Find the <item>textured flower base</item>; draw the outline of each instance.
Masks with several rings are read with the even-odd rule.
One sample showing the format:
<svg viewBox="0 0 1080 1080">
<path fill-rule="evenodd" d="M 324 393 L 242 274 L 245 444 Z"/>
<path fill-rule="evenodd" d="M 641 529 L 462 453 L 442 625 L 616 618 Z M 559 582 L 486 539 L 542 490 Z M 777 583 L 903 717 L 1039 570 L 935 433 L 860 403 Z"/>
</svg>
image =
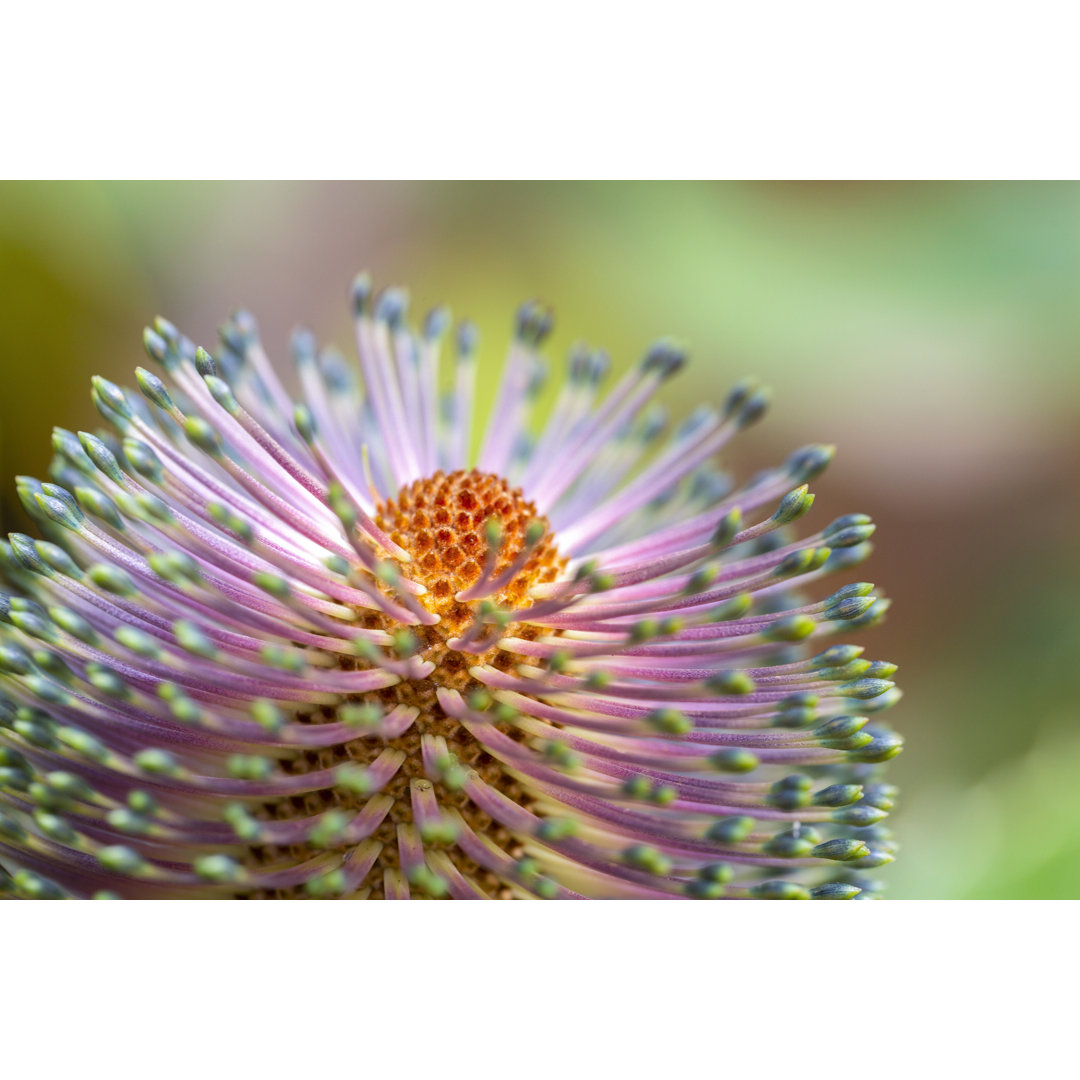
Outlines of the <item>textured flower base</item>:
<svg viewBox="0 0 1080 1080">
<path fill-rule="evenodd" d="M 526 605 L 531 586 L 554 581 L 567 562 L 558 557 L 547 522 L 540 543 L 530 546 L 520 571 L 513 565 L 526 548 L 526 528 L 537 519 L 535 507 L 500 477 L 462 470 L 413 482 L 394 499 L 378 505 L 375 523 L 413 559 L 413 578 L 427 589 L 423 604 L 441 620 L 435 625 L 414 628 L 413 654 L 436 665 L 426 679 L 404 681 L 353 700 L 383 713 L 398 707 L 415 708 L 422 719 L 399 737 L 378 741 L 358 739 L 331 750 L 304 753 L 282 765 L 290 772 L 303 773 L 352 761 L 369 766 L 386 747 L 404 755 L 397 772 L 384 791 L 390 809 L 372 839 L 383 846 L 377 859 L 385 874 L 364 895 L 384 897 L 387 889 L 408 893 L 399 858 L 398 829 L 413 827 L 412 792 L 415 787 L 418 798 L 435 798 L 433 783 L 426 777 L 420 731 L 444 740 L 449 753 L 494 789 L 524 807 L 534 803 L 528 792 L 458 721 L 448 717 L 438 701 L 438 687 L 466 693 L 484 689 L 469 673 L 469 667 L 483 663 L 505 672 L 527 659 L 493 646 L 480 655 L 462 654 L 446 643 L 466 631 L 474 620 L 475 607 L 455 598 L 482 578 L 486 551 L 485 526 L 497 521 L 504 537 L 493 567 L 495 575 L 515 570 L 506 586 L 488 598 L 509 611 Z M 265 806 L 266 817 L 281 819 L 314 816 L 331 809 L 356 812 L 362 810 L 366 797 L 333 787 Z M 463 791 L 440 791 L 441 805 L 456 810 L 471 829 L 520 857 L 521 842 L 471 802 Z M 459 852 L 453 860 L 459 872 L 495 897 L 513 898 L 513 891 L 499 877 Z M 261 848 L 252 850 L 252 867 L 286 857 L 303 858 L 302 847 L 282 852 Z M 393 633 L 398 625 L 386 615 L 358 612 L 368 627 Z M 279 898 L 304 896 L 303 887 L 261 895 Z M 328 710 L 322 721 L 334 720 L 336 712 Z M 537 631 L 525 629 L 533 640 Z"/>
<path fill-rule="evenodd" d="M 605 395 L 606 357 L 579 348 L 540 434 L 533 418 L 547 366 L 538 354 L 551 318 L 533 304 L 522 309 L 490 420 L 474 441 L 475 330 L 460 325 L 445 389 L 439 378 L 446 312 L 431 312 L 419 333 L 409 328 L 400 290 L 374 295 L 365 277 L 353 286 L 359 366 L 298 333 L 292 342 L 303 402 L 293 402 L 263 351 L 250 316 L 233 316 L 213 357 L 159 319 L 144 343 L 169 380 L 139 368 L 139 396 L 95 378 L 94 400 L 111 428 L 95 434 L 55 430 L 51 483 L 18 477 L 19 496 L 48 539 L 13 534 L 0 551 L 8 592 L 0 595 L 0 891 L 18 897 L 844 898 L 877 894 L 870 871 L 892 860 L 894 847 L 882 824 L 896 792 L 876 775 L 901 744 L 876 714 L 899 698 L 890 663 L 863 660 L 860 648 L 819 639 L 878 622 L 888 604 L 865 582 L 844 585 L 820 601 L 807 598 L 821 576 L 857 565 L 869 553 L 870 519 L 848 514 L 801 541 L 789 532 L 814 501 L 806 485 L 827 467 L 833 449 L 814 445 L 736 489 L 713 463 L 729 439 L 764 413 L 768 396 L 749 382 L 671 431 L 651 396 L 684 362 L 682 351 L 662 343 Z"/>
</svg>

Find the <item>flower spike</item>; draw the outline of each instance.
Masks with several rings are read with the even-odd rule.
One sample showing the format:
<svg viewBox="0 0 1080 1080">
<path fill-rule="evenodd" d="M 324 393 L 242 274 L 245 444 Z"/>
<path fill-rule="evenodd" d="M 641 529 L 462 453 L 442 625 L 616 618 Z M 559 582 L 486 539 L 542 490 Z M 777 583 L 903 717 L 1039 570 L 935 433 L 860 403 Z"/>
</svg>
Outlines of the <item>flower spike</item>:
<svg viewBox="0 0 1080 1080">
<path fill-rule="evenodd" d="M 159 317 L 142 337 L 151 368 L 135 369 L 136 393 L 95 377 L 91 396 L 110 428 L 94 433 L 53 429 L 50 479 L 17 478 L 17 493 L 48 539 L 12 533 L 0 552 L 0 893 L 25 898 L 849 899 L 878 893 L 874 875 L 896 852 L 883 822 L 898 794 L 880 773 L 903 743 L 879 715 L 899 699 L 893 663 L 862 658 L 862 647 L 820 640 L 875 625 L 890 603 L 866 581 L 818 589 L 818 578 L 860 564 L 875 528 L 867 516 L 852 513 L 797 539 L 834 446 L 810 445 L 738 488 L 716 466 L 729 441 L 766 414 L 770 391 L 748 379 L 671 430 L 653 394 L 687 365 L 686 349 L 663 340 L 609 390 L 607 355 L 576 344 L 547 424 L 534 422 L 553 314 L 537 301 L 521 306 L 490 416 L 476 416 L 477 329 L 437 307 L 412 326 L 407 292 L 357 276 L 350 292 L 359 361 L 355 365 L 302 329 L 290 341 L 302 399 L 291 399 L 247 312 L 234 312 L 212 354 Z"/>
</svg>

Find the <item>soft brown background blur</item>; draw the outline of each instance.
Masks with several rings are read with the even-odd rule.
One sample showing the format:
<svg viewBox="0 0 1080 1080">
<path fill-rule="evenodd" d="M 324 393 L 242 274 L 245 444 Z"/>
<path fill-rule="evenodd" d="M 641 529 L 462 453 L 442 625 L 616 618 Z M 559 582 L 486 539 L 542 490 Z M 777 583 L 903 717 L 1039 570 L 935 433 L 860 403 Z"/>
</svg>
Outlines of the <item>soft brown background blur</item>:
<svg viewBox="0 0 1080 1080">
<path fill-rule="evenodd" d="M 556 362 L 577 338 L 606 348 L 623 368 L 656 336 L 673 335 L 689 343 L 695 362 L 666 395 L 677 412 L 722 395 L 737 377 L 752 372 L 774 387 L 776 404 L 765 422 L 740 439 L 731 460 L 743 472 L 767 465 L 807 441 L 835 442 L 841 450 L 832 468 L 814 483 L 816 523 L 856 509 L 878 521 L 877 552 L 855 576 L 875 581 L 896 601 L 887 624 L 865 637 L 869 656 L 897 661 L 906 699 L 890 716 L 909 742 L 891 770 L 904 795 L 893 821 L 905 850 L 887 873 L 893 897 L 1080 897 L 1080 507 L 1080 184 L 228 184 L 0 184 L 0 489 L 4 530 L 26 526 L 14 498 L 14 474 L 46 472 L 51 426 L 96 427 L 87 381 L 95 372 L 126 383 L 141 362 L 140 328 L 156 313 L 169 317 L 191 337 L 212 347 L 218 322 L 237 304 L 257 314 L 267 346 L 281 358 L 291 326 L 302 321 L 345 348 L 350 344 L 346 289 L 356 270 L 369 267 L 379 282 L 407 284 L 419 309 L 444 300 L 482 327 L 484 374 L 496 375 L 517 302 L 535 296 L 555 306 L 559 325 L 548 352 Z"/>
</svg>

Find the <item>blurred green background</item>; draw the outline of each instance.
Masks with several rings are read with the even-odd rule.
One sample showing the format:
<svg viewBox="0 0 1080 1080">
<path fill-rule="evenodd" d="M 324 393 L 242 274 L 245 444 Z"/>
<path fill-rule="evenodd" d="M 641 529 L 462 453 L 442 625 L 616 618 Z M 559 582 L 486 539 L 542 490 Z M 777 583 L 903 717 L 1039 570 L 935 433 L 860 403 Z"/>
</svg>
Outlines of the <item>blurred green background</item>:
<svg viewBox="0 0 1080 1080">
<path fill-rule="evenodd" d="M 890 716 L 909 742 L 891 769 L 904 794 L 893 821 L 904 851 L 887 873 L 892 897 L 1080 898 L 1080 543 L 1080 184 L 615 184 L 0 183 L 0 510 L 4 531 L 24 526 L 11 477 L 46 472 L 51 426 L 95 427 L 87 380 L 97 372 L 126 383 L 143 356 L 140 329 L 156 313 L 212 348 L 221 317 L 240 304 L 257 314 L 267 346 L 281 358 L 292 326 L 300 321 L 347 348 L 350 337 L 345 291 L 356 270 L 369 267 L 380 283 L 408 284 L 418 308 L 443 301 L 480 323 L 486 376 L 497 373 L 516 304 L 535 297 L 554 305 L 559 323 L 548 353 L 557 359 L 578 338 L 608 349 L 620 368 L 634 361 L 652 338 L 672 334 L 690 345 L 694 364 L 667 392 L 677 413 L 719 396 L 743 373 L 772 384 L 776 403 L 768 419 L 737 442 L 730 463 L 745 475 L 809 441 L 838 443 L 838 460 L 815 484 L 817 521 L 859 509 L 879 522 L 876 554 L 860 573 L 896 600 L 887 624 L 865 637 L 869 656 L 897 661 L 906 699 Z"/>
</svg>

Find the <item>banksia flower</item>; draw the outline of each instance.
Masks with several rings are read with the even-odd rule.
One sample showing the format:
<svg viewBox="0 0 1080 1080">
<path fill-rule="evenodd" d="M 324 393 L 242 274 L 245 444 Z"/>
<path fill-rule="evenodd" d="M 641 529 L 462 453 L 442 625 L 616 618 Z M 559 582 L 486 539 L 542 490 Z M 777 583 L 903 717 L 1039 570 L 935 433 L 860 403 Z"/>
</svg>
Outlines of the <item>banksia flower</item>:
<svg viewBox="0 0 1080 1080">
<path fill-rule="evenodd" d="M 474 417 L 477 333 L 463 323 L 443 350 L 450 319 L 441 308 L 412 329 L 403 292 L 373 293 L 364 276 L 353 287 L 359 365 L 298 332 L 291 343 L 302 397 L 296 404 L 272 368 L 249 315 L 235 314 L 213 356 L 161 319 L 145 332 L 145 348 L 163 374 L 137 369 L 138 394 L 95 377 L 92 397 L 110 427 L 96 434 L 56 429 L 50 483 L 19 477 L 18 492 L 47 539 L 13 533 L 0 552 L 0 891 L 18 897 L 846 898 L 878 891 L 869 871 L 891 860 L 893 847 L 881 825 L 896 793 L 877 774 L 901 744 L 877 714 L 898 697 L 891 664 L 863 659 L 859 647 L 822 640 L 878 621 L 888 604 L 867 583 L 844 583 L 820 600 L 819 579 L 861 563 L 874 525 L 852 513 L 799 540 L 790 530 L 814 501 L 807 486 L 831 461 L 832 447 L 810 446 L 737 488 L 716 467 L 717 453 L 766 410 L 767 393 L 747 381 L 670 432 L 653 393 L 685 364 L 682 350 L 662 342 L 605 394 L 606 356 L 576 348 L 547 424 L 533 424 L 551 316 L 534 304 L 522 307 L 490 419 Z M 444 391 L 439 378 L 441 352 L 452 352 Z"/>
</svg>

